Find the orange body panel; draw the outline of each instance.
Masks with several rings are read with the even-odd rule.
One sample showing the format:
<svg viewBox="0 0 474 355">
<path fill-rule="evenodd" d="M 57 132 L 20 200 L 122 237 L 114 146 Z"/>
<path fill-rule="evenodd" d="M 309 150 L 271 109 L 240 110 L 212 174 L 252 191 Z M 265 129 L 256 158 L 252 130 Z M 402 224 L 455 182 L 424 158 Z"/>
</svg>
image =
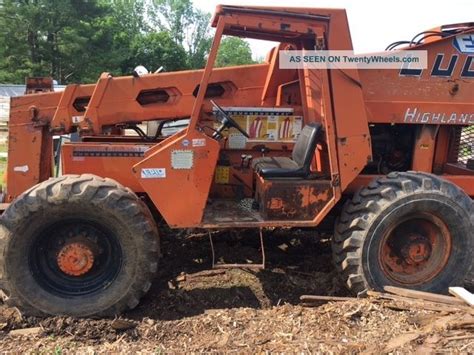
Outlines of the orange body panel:
<svg viewBox="0 0 474 355">
<path fill-rule="evenodd" d="M 62 93 L 48 93 L 44 94 L 37 94 L 11 98 L 10 114 L 11 118 L 9 123 L 8 148 L 7 182 L 8 190 L 6 198 L 9 203 L 15 197 L 36 184 L 49 178 L 52 173 L 52 136 L 48 131 L 48 125 L 50 117 L 52 117 L 60 99 Z"/>
<path fill-rule="evenodd" d="M 85 171 L 98 176 L 105 176 L 115 180 L 137 192 L 143 192 L 143 189 L 131 172 L 133 166 L 143 159 L 145 151 L 150 148 L 153 144 L 131 144 L 109 143 L 83 143 L 79 144 L 67 143 L 62 146 L 62 170 L 63 174 L 81 174 Z"/>
<path fill-rule="evenodd" d="M 474 100 L 473 79 L 462 77 L 462 72 L 467 61 L 472 61 L 473 55 L 459 53 L 453 45 L 454 36 L 449 36 L 430 43 L 418 45 L 416 50 L 428 50 L 428 67 L 419 75 L 400 75 L 400 70 L 359 70 L 370 122 L 379 123 L 397 123 L 420 124 L 426 123 L 474 125 Z M 449 76 L 440 76 L 432 75 L 436 58 L 440 53 L 444 56 L 440 68 L 448 68 L 449 61 L 454 55 L 458 58 L 452 72 Z M 435 114 L 446 113 L 446 117 L 441 117 L 435 122 L 430 116 L 430 122 L 425 121 L 428 117 L 422 113 L 430 113 Z M 448 120 L 453 112 L 458 115 L 468 114 L 464 122 Z M 465 32 L 466 34 L 474 33 L 474 28 Z M 413 115 L 415 108 L 420 115 Z M 474 68 L 474 64 L 470 67 Z"/>
<path fill-rule="evenodd" d="M 165 219 L 171 227 L 190 227 L 198 225 L 201 221 L 205 205 L 208 197 L 219 150 L 219 143 L 200 132 L 192 131 L 188 133 L 184 132 L 171 137 L 159 144 L 157 148 L 133 167 L 135 176 Z"/>
</svg>

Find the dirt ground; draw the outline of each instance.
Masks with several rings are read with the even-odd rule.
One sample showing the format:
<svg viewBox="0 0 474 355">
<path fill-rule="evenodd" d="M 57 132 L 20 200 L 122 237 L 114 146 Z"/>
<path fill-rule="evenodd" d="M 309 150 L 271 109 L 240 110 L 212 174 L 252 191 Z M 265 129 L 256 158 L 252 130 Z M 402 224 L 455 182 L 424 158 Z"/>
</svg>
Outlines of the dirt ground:
<svg viewBox="0 0 474 355">
<path fill-rule="evenodd" d="M 209 244 L 206 235 L 191 231 L 163 232 L 161 270 L 152 289 L 137 308 L 116 319 L 76 319 L 59 317 L 42 319 L 21 316 L 18 311 L 2 306 L 0 310 L 0 351 L 47 353 L 148 352 L 158 353 L 171 352 L 303 352 L 365 353 L 450 352 L 474 353 L 474 328 L 461 319 L 464 314 L 428 311 L 420 308 L 398 307 L 391 302 L 374 299 L 357 299 L 305 307 L 300 304 L 299 297 L 304 294 L 349 296 L 331 265 L 330 245 L 325 235 L 319 236 L 312 231 L 266 231 L 266 269 L 262 271 L 235 269 L 209 272 L 211 260 Z M 214 236 L 217 260 L 228 262 L 260 262 L 259 238 L 252 232 L 224 236 L 219 234 Z"/>
</svg>

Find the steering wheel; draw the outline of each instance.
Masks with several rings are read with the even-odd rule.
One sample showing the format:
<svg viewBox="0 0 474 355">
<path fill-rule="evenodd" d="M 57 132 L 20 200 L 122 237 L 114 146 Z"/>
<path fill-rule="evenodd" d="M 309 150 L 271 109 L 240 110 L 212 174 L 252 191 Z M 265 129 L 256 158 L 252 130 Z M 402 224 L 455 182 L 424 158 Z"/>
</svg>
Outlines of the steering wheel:
<svg viewBox="0 0 474 355">
<path fill-rule="evenodd" d="M 231 128 L 231 127 L 235 128 L 242 134 L 247 138 L 250 138 L 247 132 L 230 116 L 216 103 L 212 100 L 210 100 L 211 104 L 214 106 L 217 111 L 217 113 L 216 117 L 222 125 L 217 129 L 213 135 L 213 138 L 218 139 L 219 139 L 223 136 L 221 136 L 222 131 L 226 128 Z"/>
</svg>

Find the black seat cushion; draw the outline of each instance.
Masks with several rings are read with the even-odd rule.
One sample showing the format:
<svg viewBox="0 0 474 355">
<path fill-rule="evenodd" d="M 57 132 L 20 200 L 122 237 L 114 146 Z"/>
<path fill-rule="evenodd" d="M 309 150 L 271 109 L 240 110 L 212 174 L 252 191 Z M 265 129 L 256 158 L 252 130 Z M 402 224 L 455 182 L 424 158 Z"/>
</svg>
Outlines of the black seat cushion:
<svg viewBox="0 0 474 355">
<path fill-rule="evenodd" d="M 292 154 L 292 158 L 284 157 L 265 157 L 253 159 L 252 166 L 259 175 L 265 178 L 307 178 L 310 174 L 310 168 L 314 153 L 321 130 L 321 124 L 315 123 L 310 123 L 303 128 L 295 144 Z"/>
<path fill-rule="evenodd" d="M 254 170 L 258 173 L 263 169 L 267 168 L 288 169 L 294 170 L 298 168 L 298 164 L 289 157 L 263 157 L 261 158 L 257 158 L 252 161 L 252 166 Z"/>
</svg>

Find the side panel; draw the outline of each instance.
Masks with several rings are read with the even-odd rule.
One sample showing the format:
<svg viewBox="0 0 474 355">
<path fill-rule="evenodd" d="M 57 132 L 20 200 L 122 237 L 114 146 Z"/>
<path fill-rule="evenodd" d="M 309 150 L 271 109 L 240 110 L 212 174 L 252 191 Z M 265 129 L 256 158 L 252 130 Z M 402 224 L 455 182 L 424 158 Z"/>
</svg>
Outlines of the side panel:
<svg viewBox="0 0 474 355">
<path fill-rule="evenodd" d="M 48 123 L 53 116 L 60 99 L 61 93 L 47 93 L 45 94 L 35 94 L 12 98 L 10 112 L 8 146 L 7 187 L 6 201 L 10 202 L 17 196 L 34 185 L 49 178 L 52 173 L 52 162 L 53 158 L 52 147 L 52 136 L 48 129 Z"/>
<path fill-rule="evenodd" d="M 63 174 L 77 174 L 90 173 L 101 177 L 105 177 L 113 179 L 136 192 L 143 192 L 143 188 L 131 172 L 133 166 L 143 159 L 145 151 L 152 145 L 136 144 L 122 144 L 116 143 L 108 144 L 80 143 L 76 144 L 72 143 L 65 143 L 62 148 L 62 170 Z"/>
<path fill-rule="evenodd" d="M 192 227 L 198 225 L 201 221 L 213 178 L 219 151 L 219 143 L 213 139 L 200 132 L 193 130 L 185 134 L 177 134 L 164 141 L 154 148 L 150 155 L 133 167 L 134 174 L 136 178 L 147 193 L 166 221 L 172 227 Z"/>
<path fill-rule="evenodd" d="M 291 221 L 312 221 L 333 198 L 333 189 L 329 181 L 325 180 L 307 180 L 295 182 L 290 180 L 271 180 L 265 181 L 257 178 L 257 199 L 260 203 L 259 208 L 261 214 L 264 220 Z"/>
<path fill-rule="evenodd" d="M 416 46 L 417 50 L 428 50 L 428 68 L 417 72 L 409 72 L 398 70 L 359 70 L 363 86 L 364 95 L 370 116 L 370 121 L 374 123 L 385 123 L 474 125 L 474 52 L 468 53 L 462 53 L 455 46 L 455 41 L 474 35 L 474 33 L 455 36 L 451 36 L 423 45 Z"/>
</svg>

